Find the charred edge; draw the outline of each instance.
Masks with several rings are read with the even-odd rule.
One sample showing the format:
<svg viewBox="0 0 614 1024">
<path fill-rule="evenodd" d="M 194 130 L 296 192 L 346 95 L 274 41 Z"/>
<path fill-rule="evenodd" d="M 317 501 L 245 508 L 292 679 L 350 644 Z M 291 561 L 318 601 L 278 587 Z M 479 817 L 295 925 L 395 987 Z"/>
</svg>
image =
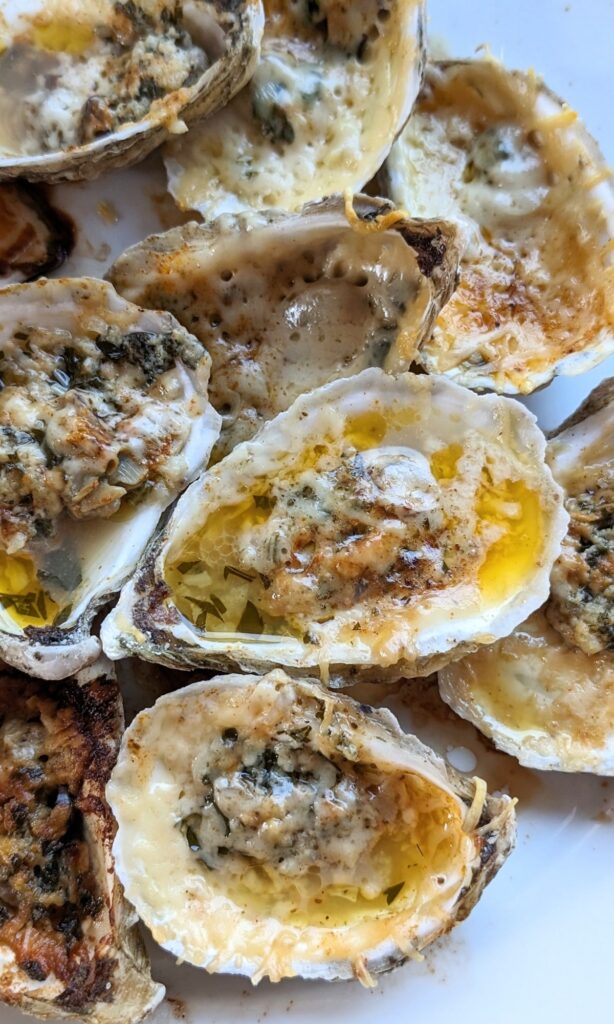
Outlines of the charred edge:
<svg viewBox="0 0 614 1024">
<path fill-rule="evenodd" d="M 33 679 L 13 670 L 4 669 L 2 673 L 0 692 L 0 714 L 9 719 L 16 714 L 31 713 L 40 708 L 42 723 L 46 714 L 59 718 L 65 728 L 83 744 L 86 752 L 85 761 L 72 781 L 78 793 L 73 805 L 83 819 L 86 814 L 95 822 L 94 836 L 98 836 L 104 850 L 108 853 L 115 830 L 114 820 L 104 797 L 104 789 L 114 764 L 122 726 L 121 703 L 116 682 L 102 676 L 82 686 L 75 680 L 52 684 Z M 96 1004 L 110 1002 L 115 997 L 113 979 L 118 966 L 118 958 L 106 955 L 98 957 L 94 946 L 92 959 L 77 965 L 66 982 L 64 989 L 54 1000 L 55 1005 L 69 1013 L 90 1013 Z M 27 959 L 18 965 L 32 980 L 43 981 L 47 975 L 46 966 L 34 959 Z M 81 909 L 86 915 L 96 918 L 105 901 L 104 887 L 99 896 Z M 80 926 L 79 916 L 67 918 L 67 925 L 78 930 Z M 111 911 L 110 928 L 115 930 Z"/>
<path fill-rule="evenodd" d="M 434 273 L 445 261 L 447 250 L 447 246 L 443 234 L 438 227 L 435 236 L 428 236 L 408 228 L 399 228 L 400 232 L 404 240 L 415 251 L 419 268 L 422 274 L 429 279 Z"/>
<path fill-rule="evenodd" d="M 23 631 L 26 638 L 43 646 L 50 646 L 54 645 L 63 646 L 71 646 L 77 641 L 78 626 L 76 626 L 64 631 L 61 627 L 49 626 L 40 627 L 34 626 L 26 626 Z"/>
<path fill-rule="evenodd" d="M 69 216 L 52 205 L 49 201 L 44 186 L 37 186 L 18 178 L 15 182 L 5 184 L 4 188 L 16 190 L 18 200 L 32 209 L 48 232 L 50 237 L 47 246 L 46 258 L 38 262 L 24 262 L 14 261 L 10 257 L 0 258 L 0 277 L 6 276 L 13 271 L 17 271 L 24 276 L 24 281 L 30 281 L 50 273 L 59 268 L 73 251 L 76 239 L 75 225 Z"/>
</svg>

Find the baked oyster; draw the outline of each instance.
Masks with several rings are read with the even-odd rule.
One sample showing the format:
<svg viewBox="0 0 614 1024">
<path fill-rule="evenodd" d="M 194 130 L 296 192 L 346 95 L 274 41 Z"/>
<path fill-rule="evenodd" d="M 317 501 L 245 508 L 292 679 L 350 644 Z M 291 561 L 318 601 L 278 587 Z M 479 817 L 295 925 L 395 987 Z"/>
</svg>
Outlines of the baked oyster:
<svg viewBox="0 0 614 1024">
<path fill-rule="evenodd" d="M 58 181 L 94 178 L 104 170 L 138 162 L 170 135 L 187 130 L 187 123 L 221 108 L 248 79 L 257 61 L 264 14 L 259 0 L 236 0 L 233 4 L 204 0 L 40 0 L 24 5 L 5 0 L 0 5 L 0 124 L 0 180 L 22 176 L 30 180 Z"/>
<path fill-rule="evenodd" d="M 206 399 L 210 360 L 203 347 L 168 314 L 141 310 L 118 296 L 109 283 L 83 277 L 16 285 L 0 292 L 0 654 L 5 661 L 42 678 L 64 678 L 95 658 L 101 646 L 89 631 L 95 612 L 117 591 L 133 569 L 164 509 L 202 468 L 219 433 L 219 418 Z"/>
<path fill-rule="evenodd" d="M 2 877 L 0 908 L 0 1000 L 44 1019 L 55 1018 L 101 1022 L 136 1022 L 161 1001 L 165 989 L 151 980 L 148 961 L 137 930 L 136 917 L 126 903 L 114 870 L 111 848 L 116 826 L 103 792 L 116 756 L 123 725 L 120 693 L 114 681 L 100 664 L 61 684 L 44 683 L 4 669 L 0 681 L 0 804 L 0 869 Z"/>
<path fill-rule="evenodd" d="M 511 72 L 492 59 L 435 63 L 428 68 L 424 89 L 407 126 L 390 153 L 383 176 L 387 193 L 416 216 L 441 216 L 458 222 L 466 237 L 459 286 L 438 319 L 432 335 L 421 347 L 420 362 L 429 372 L 446 373 L 468 387 L 526 394 L 547 383 L 555 374 L 577 374 L 590 369 L 614 351 L 614 194 L 610 172 L 596 144 L 573 110 L 551 92 L 534 73 Z"/>
<path fill-rule="evenodd" d="M 198 210 L 206 219 L 221 213 L 274 208 L 298 211 L 305 203 L 347 189 L 358 192 L 378 170 L 409 115 L 422 80 L 425 56 L 424 36 L 425 0 L 362 0 L 353 3 L 330 0 L 265 0 L 265 28 L 260 59 L 250 83 L 222 112 L 193 127 L 188 135 L 169 146 L 166 159 L 170 191 L 181 208 Z"/>
<path fill-rule="evenodd" d="M 455 229 L 444 222 L 411 221 L 387 202 L 356 195 L 351 204 L 338 197 L 311 204 L 294 216 L 277 213 L 225 216 L 205 225 L 192 223 L 154 236 L 132 247 L 117 260 L 107 275 L 121 294 L 140 305 L 168 310 L 201 340 L 212 357 L 211 401 L 223 417 L 222 433 L 215 455 L 226 454 L 235 444 L 252 436 L 263 422 L 288 407 L 298 395 L 340 376 L 348 376 L 374 364 L 393 371 L 409 368 L 419 346 L 454 287 L 459 256 Z"/>
<path fill-rule="evenodd" d="M 547 597 L 549 575 L 567 525 L 561 493 L 544 462 L 545 441 L 532 415 L 518 403 L 495 396 L 480 397 L 442 378 L 407 373 L 394 377 L 376 367 L 299 397 L 288 411 L 269 421 L 252 441 L 243 442 L 187 490 L 101 628 L 104 650 L 115 659 L 131 653 L 163 664 L 233 666 L 256 671 L 275 666 L 319 672 L 339 686 L 367 670 L 390 678 L 426 674 L 476 646 L 508 633 Z"/>
<path fill-rule="evenodd" d="M 614 775 L 614 378 L 602 383 L 548 443 L 548 460 L 555 477 L 565 490 L 565 504 L 570 517 L 569 529 L 551 575 L 552 594 L 542 609 L 517 628 L 511 636 L 441 671 L 438 681 L 443 698 L 460 714 L 472 722 L 501 748 L 531 767 Z"/>
<path fill-rule="evenodd" d="M 0 185 L 0 285 L 16 283 L 35 279 L 59 268 L 71 252 L 74 244 L 74 230 L 70 221 L 50 204 L 41 190 L 22 182 L 11 182 Z"/>
<path fill-rule="evenodd" d="M 296 681 L 277 669 L 264 677 L 226 674 L 161 697 L 153 708 L 141 712 L 127 731 L 107 793 L 119 826 L 113 853 L 126 893 L 158 943 L 180 958 L 209 971 L 245 974 L 255 983 L 265 977 L 354 978 L 371 987 L 377 975 L 408 959 L 421 959 L 419 951 L 467 915 L 514 845 L 514 801 L 508 796 L 488 797 L 483 780 L 461 778 L 414 736 L 404 734 L 394 716 L 322 689 L 314 680 Z"/>
</svg>

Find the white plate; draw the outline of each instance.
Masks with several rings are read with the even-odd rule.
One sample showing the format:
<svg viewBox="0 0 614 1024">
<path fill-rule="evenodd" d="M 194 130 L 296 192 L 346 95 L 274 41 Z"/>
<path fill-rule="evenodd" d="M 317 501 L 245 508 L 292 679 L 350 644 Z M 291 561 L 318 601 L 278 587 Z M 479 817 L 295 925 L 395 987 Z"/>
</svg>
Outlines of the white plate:
<svg viewBox="0 0 614 1024">
<path fill-rule="evenodd" d="M 484 776 L 493 788 L 504 788 L 520 798 L 518 847 L 469 919 L 427 954 L 424 964 L 409 964 L 381 981 L 375 992 L 364 991 L 357 983 L 286 982 L 275 986 L 263 982 L 256 990 L 239 978 L 210 977 L 152 948 L 153 975 L 166 984 L 169 997 L 151 1018 L 151 1024 L 168 1024 L 177 1019 L 193 1024 L 260 1024 L 311 1024 L 330 1021 L 420 1021 L 429 1024 L 472 1024 L 477 1017 L 498 1024 L 569 1024 L 578 1020 L 609 1020 L 612 1002 L 612 916 L 614 908 L 614 781 L 532 772 L 488 748 L 471 726 L 454 720 L 433 695 L 419 688 L 412 711 L 395 696 L 390 703 L 408 725 L 412 720 L 419 735 L 460 767 Z M 454 56 L 469 56 L 483 42 L 511 66 L 533 67 L 544 74 L 549 84 L 579 110 L 614 165 L 612 41 L 614 37 L 614 2 L 606 0 L 431 0 L 431 32 Z M 138 169 L 112 174 L 94 184 L 63 186 L 56 190 L 57 200 L 79 224 L 79 243 L 65 271 L 100 276 L 123 247 L 172 222 L 171 204 L 164 201 L 164 180 L 157 156 Z M 527 401 L 547 430 L 571 412 L 601 377 L 614 374 L 614 358 L 583 377 L 561 379 Z M 0 1024 L 18 1024 L 21 1014 L 2 1008 Z M 117 211 L 118 223 L 108 223 L 109 209 L 102 202 Z"/>
</svg>

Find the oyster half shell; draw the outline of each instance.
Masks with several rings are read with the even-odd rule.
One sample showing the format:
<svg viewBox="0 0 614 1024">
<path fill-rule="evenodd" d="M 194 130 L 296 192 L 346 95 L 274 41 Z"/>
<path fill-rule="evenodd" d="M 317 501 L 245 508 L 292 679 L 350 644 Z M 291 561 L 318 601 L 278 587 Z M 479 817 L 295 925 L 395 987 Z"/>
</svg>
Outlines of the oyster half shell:
<svg viewBox="0 0 614 1024">
<path fill-rule="evenodd" d="M 458 290 L 438 318 L 432 336 L 422 344 L 419 360 L 428 372 L 444 373 L 468 387 L 526 394 L 549 382 L 554 374 L 582 374 L 614 352 L 614 195 L 611 173 L 591 136 L 575 113 L 532 73 L 511 72 L 493 60 L 437 62 L 428 68 L 423 92 L 405 129 L 391 151 L 382 177 L 387 195 L 417 216 L 441 216 L 458 222 L 464 234 L 465 246 Z"/>
<path fill-rule="evenodd" d="M 603 381 L 571 419 L 562 425 L 548 444 L 548 460 L 556 479 L 564 487 L 570 520 L 569 529 L 551 575 L 552 593 L 542 609 L 517 628 L 511 636 L 439 672 L 439 685 L 443 698 L 463 717 L 472 722 L 501 748 L 530 767 L 614 775 L 614 380 Z"/>
<path fill-rule="evenodd" d="M 26 5 L 4 0 L 0 3 L 2 53 L 0 63 L 0 181 L 21 176 L 33 181 L 88 180 L 111 168 L 134 164 L 171 135 L 187 130 L 187 123 L 220 109 L 249 78 L 257 60 L 263 27 L 263 12 L 260 0 L 237 0 L 231 4 L 217 0 L 188 0 L 183 4 L 170 0 L 139 0 L 120 3 L 106 0 L 37 0 Z"/>
<path fill-rule="evenodd" d="M 153 982 L 133 911 L 124 900 L 122 888 L 115 874 L 111 848 L 116 827 L 103 792 L 117 754 L 123 721 L 120 693 L 107 665 L 101 662 L 62 684 L 43 683 L 4 669 L 0 683 L 2 770 L 0 774 L 2 801 L 0 864 L 3 888 L 0 922 L 0 999 L 40 1018 L 87 1019 L 99 1024 L 133 1024 L 162 1000 L 165 988 Z"/>
<path fill-rule="evenodd" d="M 302 396 L 188 488 L 101 629 L 104 650 L 115 659 L 130 653 L 165 664 L 235 666 L 250 670 L 279 666 L 320 671 L 335 684 L 368 670 L 394 678 L 426 674 L 477 645 L 506 634 L 547 598 L 549 574 L 568 524 L 561 493 L 544 461 L 545 441 L 532 415 L 516 402 L 496 396 L 479 397 L 442 378 L 407 373 L 394 377 L 375 367 Z"/>
<path fill-rule="evenodd" d="M 206 399 L 210 360 L 203 347 L 168 314 L 141 310 L 118 296 L 109 284 L 83 277 L 16 285 L 0 292 L 0 345 L 2 349 L 0 404 L 0 654 L 10 664 L 44 678 L 64 678 L 97 656 L 100 642 L 89 631 L 95 613 L 129 576 L 164 510 L 206 462 L 219 431 L 219 418 Z"/>
<path fill-rule="evenodd" d="M 278 213 L 226 216 L 207 224 L 189 224 L 146 239 L 120 256 L 107 275 L 121 294 L 140 305 L 168 310 L 201 340 L 212 357 L 211 402 L 223 416 L 222 434 L 214 455 L 226 454 L 235 444 L 252 436 L 264 421 L 287 408 L 298 395 L 341 376 L 347 377 L 373 364 L 392 371 L 408 369 L 440 309 L 449 298 L 455 284 L 459 255 L 455 228 L 441 221 L 411 221 L 385 201 L 357 195 L 348 209 L 349 223 L 341 196 L 310 204 L 294 216 Z"/>
<path fill-rule="evenodd" d="M 421 83 L 425 57 L 424 28 L 425 0 L 362 0 L 358 2 L 266 0 L 264 33 L 261 56 L 252 80 L 222 112 L 193 127 L 188 135 L 168 147 L 166 159 L 170 190 L 181 209 L 197 209 L 206 219 L 221 213 L 276 208 L 296 211 L 307 202 L 347 189 L 358 192 L 378 170 L 410 113 Z"/>
<path fill-rule="evenodd" d="M 113 852 L 126 893 L 158 943 L 178 957 L 207 970 L 247 975 L 255 984 L 265 976 L 274 981 L 293 976 L 331 980 L 355 977 L 370 987 L 375 976 L 410 958 L 466 916 L 511 850 L 515 831 L 514 801 L 509 796 L 487 797 L 485 783 L 459 777 L 415 737 L 404 734 L 394 716 L 322 689 L 314 680 L 296 681 L 278 669 L 263 677 L 225 674 L 161 697 L 153 708 L 141 712 L 128 729 L 107 793 L 119 826 Z"/>
</svg>

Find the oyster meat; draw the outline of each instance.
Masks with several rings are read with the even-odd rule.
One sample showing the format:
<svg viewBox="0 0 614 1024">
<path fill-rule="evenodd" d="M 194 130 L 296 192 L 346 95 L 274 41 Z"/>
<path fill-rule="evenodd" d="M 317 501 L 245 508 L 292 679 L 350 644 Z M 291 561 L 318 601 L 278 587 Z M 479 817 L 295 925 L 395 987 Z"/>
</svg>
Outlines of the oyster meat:
<svg viewBox="0 0 614 1024">
<path fill-rule="evenodd" d="M 0 577 L 0 653 L 7 662 L 43 678 L 64 678 L 96 656 L 100 642 L 89 633 L 94 613 L 124 582 L 139 558 L 164 509 L 205 464 L 219 431 L 219 418 L 206 399 L 210 359 L 198 341 L 181 328 L 169 314 L 144 311 L 120 298 L 108 283 L 82 277 L 17 285 L 0 292 Z"/>
<path fill-rule="evenodd" d="M 0 683 L 0 731 L 1 765 L 0 868 L 2 875 L 2 902 L 0 906 L 0 1000 L 43 1018 L 91 1019 L 96 1024 L 137 1022 L 163 998 L 164 988 L 153 982 L 132 909 L 128 907 L 113 869 L 111 847 L 116 827 L 103 792 L 116 756 L 123 725 L 120 694 L 116 682 L 105 673 L 105 665 L 98 665 L 61 684 L 43 683 L 4 669 Z"/>
<path fill-rule="evenodd" d="M 355 978 L 372 986 L 377 975 L 412 957 L 467 915 L 512 848 L 515 828 L 514 801 L 508 796 L 488 797 L 482 780 L 460 778 L 414 736 L 403 734 L 394 716 L 324 690 L 314 680 L 296 681 L 278 669 L 265 676 L 225 675 L 164 695 L 153 708 L 140 713 L 127 731 L 107 793 L 119 826 L 114 848 L 117 869 L 128 896 L 157 941 L 176 956 L 210 971 L 245 974 L 255 983 L 264 977 Z"/>
<path fill-rule="evenodd" d="M 22 176 L 32 180 L 54 181 L 93 178 L 107 168 L 135 163 L 172 134 L 186 130 L 187 123 L 214 111 L 227 102 L 248 79 L 256 63 L 263 26 L 263 11 L 259 0 L 240 0 L 231 4 L 206 0 L 189 0 L 185 4 L 172 0 L 39 0 L 25 5 L 3 0 L 0 4 L 0 180 Z"/>
<path fill-rule="evenodd" d="M 22 182 L 11 182 L 0 185 L 0 284 L 9 284 L 32 280 L 58 269 L 70 254 L 74 244 L 74 230 L 69 219 L 49 203 L 41 190 Z"/>
<path fill-rule="evenodd" d="M 493 60 L 439 62 L 428 67 L 424 89 L 407 126 L 392 150 L 383 173 L 384 188 L 394 201 L 418 216 L 441 216 L 460 223 L 466 244 L 458 289 L 437 320 L 433 334 L 421 346 L 420 361 L 429 372 L 445 373 L 468 387 L 526 394 L 547 383 L 556 374 L 577 374 L 590 369 L 614 351 L 614 191 L 609 170 L 594 141 L 574 112 L 549 90 L 534 73 L 511 72 Z"/>
<path fill-rule="evenodd" d="M 518 403 L 496 396 L 478 396 L 442 378 L 407 373 L 394 377 L 376 367 L 299 397 L 288 411 L 269 421 L 252 441 L 243 442 L 188 489 L 102 627 L 103 647 L 113 659 L 129 654 L 180 666 L 207 664 L 257 670 L 276 665 L 319 670 L 335 684 L 366 670 L 386 671 L 390 678 L 426 674 L 477 645 L 507 634 L 547 597 L 549 575 L 567 525 L 561 493 L 544 461 L 545 441 L 532 415 Z"/>
<path fill-rule="evenodd" d="M 559 429 L 548 444 L 548 460 L 555 477 L 565 490 L 565 504 L 570 517 L 569 529 L 551 575 L 552 593 L 544 607 L 505 639 L 439 672 L 441 696 L 460 714 L 472 722 L 501 748 L 531 767 L 614 775 L 614 380 L 603 381 L 571 419 Z"/>
<path fill-rule="evenodd" d="M 166 159 L 170 191 L 182 209 L 196 209 L 207 219 L 219 213 L 276 207 L 297 211 L 304 203 L 347 189 L 358 192 L 378 170 L 409 114 L 421 83 L 424 64 L 424 0 L 294 0 L 265 0 L 265 28 L 261 57 L 252 80 L 224 111 L 193 127 L 188 135 L 169 146 Z"/>
<path fill-rule="evenodd" d="M 168 310 L 201 340 L 212 357 L 211 401 L 224 418 L 216 455 L 225 454 L 237 443 L 250 437 L 263 422 L 288 407 L 298 395 L 340 376 L 347 377 L 373 364 L 392 371 L 408 369 L 435 318 L 454 288 L 459 256 L 455 228 L 440 221 L 412 221 L 381 200 L 356 195 L 347 216 L 340 196 L 306 206 L 299 214 L 230 215 L 206 224 L 189 224 L 146 239 L 121 255 L 107 275 L 121 294 L 139 305 Z"/>
</svg>

